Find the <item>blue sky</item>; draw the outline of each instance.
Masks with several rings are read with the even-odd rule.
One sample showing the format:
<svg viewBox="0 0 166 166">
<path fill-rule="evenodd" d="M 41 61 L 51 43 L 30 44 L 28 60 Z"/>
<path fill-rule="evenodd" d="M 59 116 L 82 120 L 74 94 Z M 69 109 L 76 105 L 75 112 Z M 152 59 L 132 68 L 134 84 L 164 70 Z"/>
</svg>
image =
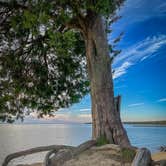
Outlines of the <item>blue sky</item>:
<svg viewBox="0 0 166 166">
<path fill-rule="evenodd" d="M 166 1 L 162 0 L 127 0 L 122 8 L 119 13 L 122 17 L 119 21 L 114 24 L 112 28 L 114 33 L 110 36 L 108 38 L 110 42 L 117 36 L 122 32 L 124 32 L 123 38 L 120 42 L 117 47 L 123 51 L 115 60 L 113 66 L 115 70 L 114 80 L 114 84 L 115 94 L 121 94 L 122 98 L 121 117 L 123 121 L 135 121 L 158 120 L 166 120 Z M 63 109 L 57 112 L 56 113 L 56 120 L 68 121 L 73 122 L 87 122 L 91 120 L 91 108 L 90 95 L 86 95 L 79 103 L 74 105 L 68 109 Z"/>
</svg>

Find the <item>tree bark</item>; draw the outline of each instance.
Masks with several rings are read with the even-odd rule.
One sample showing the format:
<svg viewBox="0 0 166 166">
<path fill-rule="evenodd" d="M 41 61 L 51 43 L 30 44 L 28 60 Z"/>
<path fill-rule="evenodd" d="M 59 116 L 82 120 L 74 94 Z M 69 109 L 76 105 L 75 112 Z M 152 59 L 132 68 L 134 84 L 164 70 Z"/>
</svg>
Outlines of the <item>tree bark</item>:
<svg viewBox="0 0 166 166">
<path fill-rule="evenodd" d="M 108 43 L 104 23 L 101 16 L 96 16 L 89 22 L 93 22 L 93 24 L 87 24 L 86 29 L 85 38 L 86 48 L 86 52 L 88 71 L 90 82 L 91 90 L 92 112 L 92 118 L 93 136 L 94 140 L 104 136 L 110 143 L 118 144 L 124 146 L 131 146 L 125 130 L 122 125 L 119 112 L 115 109 L 114 95 L 113 86 L 113 82 L 111 64 L 111 60 L 109 54 L 109 50 Z"/>
</svg>

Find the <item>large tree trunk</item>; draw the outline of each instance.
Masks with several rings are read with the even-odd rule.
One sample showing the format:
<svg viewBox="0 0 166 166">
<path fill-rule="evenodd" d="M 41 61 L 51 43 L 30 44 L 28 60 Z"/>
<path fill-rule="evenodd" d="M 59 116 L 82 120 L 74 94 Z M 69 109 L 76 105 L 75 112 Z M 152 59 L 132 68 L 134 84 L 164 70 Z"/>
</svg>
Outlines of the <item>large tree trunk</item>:
<svg viewBox="0 0 166 166">
<path fill-rule="evenodd" d="M 114 99 L 113 84 L 111 64 L 111 60 L 109 55 L 109 51 L 107 38 L 105 30 L 104 24 L 100 16 L 96 16 L 93 22 L 93 26 L 92 24 L 88 27 L 86 27 L 86 51 L 88 70 L 91 88 L 92 111 L 93 133 L 93 139 L 97 139 L 104 136 L 110 143 L 118 144 L 124 146 L 129 146 L 130 143 L 125 130 L 121 122 L 120 115 L 115 109 Z"/>
</svg>

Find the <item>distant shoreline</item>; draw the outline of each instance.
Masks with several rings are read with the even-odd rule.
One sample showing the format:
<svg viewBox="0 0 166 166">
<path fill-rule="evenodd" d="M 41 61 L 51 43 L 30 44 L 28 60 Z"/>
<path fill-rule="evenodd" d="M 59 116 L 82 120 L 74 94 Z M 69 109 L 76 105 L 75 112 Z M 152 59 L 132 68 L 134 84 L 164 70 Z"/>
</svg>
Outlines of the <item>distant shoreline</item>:
<svg viewBox="0 0 166 166">
<path fill-rule="evenodd" d="M 165 126 L 166 125 L 166 121 L 134 121 L 136 122 L 131 121 L 129 122 L 121 122 L 124 124 L 132 124 L 145 125 L 164 125 Z M 93 124 L 90 122 L 86 123 L 84 124 Z"/>
<path fill-rule="evenodd" d="M 136 121 L 138 122 L 134 121 L 135 122 L 129 121 L 131 122 L 121 122 L 124 124 L 134 125 L 138 125 L 142 126 L 140 125 L 153 126 L 166 126 L 166 121 Z M 65 121 L 65 123 L 61 122 L 41 122 L 43 123 L 39 122 L 24 122 L 26 123 L 22 122 L 24 123 L 19 122 L 21 123 L 12 123 L 10 124 L 19 125 L 37 125 L 44 124 L 42 125 L 47 124 L 45 125 L 54 124 L 70 124 L 74 125 L 77 124 L 75 125 L 80 124 L 90 124 L 91 126 L 92 122 L 78 123 L 70 122 L 66 123 Z M 1 123 L 0 121 L 0 124 L 5 124 L 7 125 L 11 123 Z"/>
<path fill-rule="evenodd" d="M 123 124 L 141 124 L 154 125 L 166 125 L 166 121 L 141 121 L 143 122 L 139 121 L 141 122 L 137 121 L 139 122 L 123 122 Z"/>
</svg>

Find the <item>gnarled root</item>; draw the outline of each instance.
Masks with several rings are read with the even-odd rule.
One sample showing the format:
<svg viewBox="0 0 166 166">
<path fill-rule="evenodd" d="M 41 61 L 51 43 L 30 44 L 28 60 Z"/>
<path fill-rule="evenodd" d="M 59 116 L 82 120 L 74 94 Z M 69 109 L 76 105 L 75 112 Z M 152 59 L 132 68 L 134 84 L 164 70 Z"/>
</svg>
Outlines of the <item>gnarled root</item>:
<svg viewBox="0 0 166 166">
<path fill-rule="evenodd" d="M 96 141 L 95 140 L 92 140 L 88 141 L 82 144 L 75 148 L 72 148 L 68 149 L 70 148 L 61 149 L 58 151 L 54 151 L 54 149 L 51 153 L 51 151 L 47 153 L 46 157 L 45 158 L 44 166 L 61 166 L 67 161 L 71 159 L 75 156 L 80 154 L 82 152 L 86 150 L 95 145 L 96 145 Z M 54 153 L 55 154 L 54 156 L 50 158 L 50 156 Z"/>
<path fill-rule="evenodd" d="M 26 150 L 14 153 L 11 154 L 6 157 L 2 165 L 3 166 L 7 166 L 10 161 L 16 158 L 23 156 L 46 151 L 50 151 L 46 154 L 44 161 L 44 166 L 50 166 L 52 165 L 57 166 L 56 162 L 57 163 L 58 163 L 62 160 L 64 164 L 64 162 L 70 159 L 74 156 L 81 153 L 82 152 L 95 145 L 97 141 L 91 140 L 82 144 L 77 147 L 62 145 L 56 145 L 44 146 L 33 148 Z M 54 155 L 52 158 L 51 156 L 54 154 Z"/>
<path fill-rule="evenodd" d="M 3 166 L 7 166 L 10 161 L 14 159 L 22 156 L 29 155 L 35 153 L 43 152 L 45 151 L 56 150 L 56 149 L 58 150 L 64 148 L 73 148 L 72 146 L 58 145 L 51 145 L 49 146 L 44 146 L 33 148 L 27 150 L 21 151 L 14 153 L 11 154 L 6 157 L 2 165 Z"/>
</svg>

